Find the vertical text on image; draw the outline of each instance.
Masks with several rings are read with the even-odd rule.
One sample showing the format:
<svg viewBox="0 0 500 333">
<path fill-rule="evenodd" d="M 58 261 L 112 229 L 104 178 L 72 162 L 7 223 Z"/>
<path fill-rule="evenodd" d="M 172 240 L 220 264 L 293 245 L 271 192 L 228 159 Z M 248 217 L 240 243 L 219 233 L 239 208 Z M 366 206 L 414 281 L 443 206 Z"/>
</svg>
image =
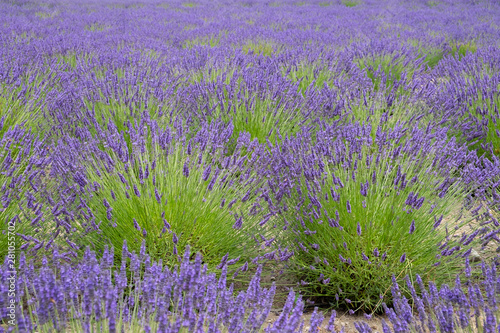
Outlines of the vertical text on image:
<svg viewBox="0 0 500 333">
<path fill-rule="evenodd" d="M 16 243 L 15 233 L 16 227 L 16 216 L 12 220 L 8 222 L 7 233 L 8 240 L 8 244 L 7 265 L 8 269 L 7 273 L 8 275 L 7 279 L 9 288 L 8 289 L 8 302 L 7 307 L 8 317 L 10 318 L 8 322 L 10 326 L 14 326 L 16 322 L 16 279 L 17 275 L 16 266 L 16 253 L 15 255 Z"/>
</svg>

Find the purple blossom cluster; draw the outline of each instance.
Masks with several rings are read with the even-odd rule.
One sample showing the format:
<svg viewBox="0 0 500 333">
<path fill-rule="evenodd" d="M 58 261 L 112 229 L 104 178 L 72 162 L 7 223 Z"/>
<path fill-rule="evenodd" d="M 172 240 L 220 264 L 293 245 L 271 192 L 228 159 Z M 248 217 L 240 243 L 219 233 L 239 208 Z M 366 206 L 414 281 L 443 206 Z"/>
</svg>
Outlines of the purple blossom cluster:
<svg viewBox="0 0 500 333">
<path fill-rule="evenodd" d="M 452 332 L 470 330 L 475 330 L 483 332 L 497 332 L 499 324 L 497 316 L 499 291 L 498 287 L 499 281 L 496 270 L 497 265 L 493 262 L 490 267 L 482 262 L 480 266 L 481 274 L 480 283 L 475 282 L 471 277 L 471 267 L 468 255 L 466 259 L 465 270 L 466 283 L 462 282 L 459 275 L 456 276 L 455 283 L 453 287 L 447 285 L 437 286 L 430 281 L 427 288 L 418 274 L 414 283 L 407 275 L 405 283 L 412 297 L 407 299 L 393 277 L 393 284 L 391 290 L 394 300 L 394 306 L 390 308 L 383 304 L 385 312 L 391 325 L 382 319 L 383 333 L 396 332 L 437 332 Z M 358 323 L 357 328 L 359 332 L 373 332 L 369 326 Z"/>
<path fill-rule="evenodd" d="M 97 259 L 95 253 L 88 248 L 82 261 L 75 266 L 62 262 L 59 254 L 55 249 L 50 259 L 44 256 L 41 270 L 36 270 L 32 261 L 21 255 L 16 282 L 16 301 L 24 306 L 16 308 L 18 332 L 35 332 L 41 330 L 51 330 L 62 331 L 71 328 L 80 332 L 90 332 L 99 326 L 110 332 L 125 331 L 139 324 L 142 332 L 181 332 L 186 329 L 190 332 L 254 332 L 263 327 L 270 312 L 276 286 L 267 289 L 260 286 L 262 266 L 257 269 L 246 290 L 233 295 L 233 285 L 226 287 L 227 265 L 223 266 L 219 277 L 207 271 L 207 266 L 202 264 L 202 257 L 198 254 L 191 262 L 189 247 L 178 266 L 171 270 L 163 266 L 161 261 L 155 262 L 145 253 L 144 244 L 141 253 L 129 252 L 125 241 L 122 250 L 122 260 L 120 268 L 114 268 L 114 251 L 106 249 L 101 259 Z M 266 328 L 265 332 L 295 332 L 305 327 L 301 316 L 305 303 L 291 291 L 283 311 L 276 322 Z M 3 305 L 8 299 L 8 288 L 9 270 L 7 260 L 2 267 L 0 298 Z M 310 323 L 316 327 L 323 321 L 323 315 L 316 313 Z M 1 313 L 1 318 L 7 318 L 9 310 L 6 306 Z M 333 327 L 334 314 L 329 325 Z M 129 280 L 127 270 L 133 275 Z M 0 325 L 0 331 L 5 332 L 4 328 Z M 317 328 L 310 331 L 317 332 Z"/>
</svg>

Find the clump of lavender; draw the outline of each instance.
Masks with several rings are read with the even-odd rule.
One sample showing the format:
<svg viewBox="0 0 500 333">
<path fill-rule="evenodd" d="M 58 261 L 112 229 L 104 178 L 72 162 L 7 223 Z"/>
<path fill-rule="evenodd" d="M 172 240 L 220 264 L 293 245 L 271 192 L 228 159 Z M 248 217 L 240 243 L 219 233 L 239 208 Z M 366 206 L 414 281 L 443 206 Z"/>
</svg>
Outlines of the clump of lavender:
<svg viewBox="0 0 500 333">
<path fill-rule="evenodd" d="M 138 254 L 129 252 L 125 241 L 122 250 L 122 260 L 120 268 L 114 268 L 114 250 L 106 247 L 102 259 L 97 259 L 96 254 L 88 248 L 82 261 L 75 265 L 62 262 L 58 251 L 54 250 L 50 259 L 44 257 L 43 266 L 39 271 L 21 254 L 15 285 L 16 291 L 14 312 L 16 319 L 14 332 L 59 331 L 89 332 L 100 329 L 111 332 L 209 332 L 256 332 L 262 328 L 270 311 L 275 290 L 275 285 L 268 289 L 260 287 L 261 266 L 257 271 L 246 290 L 234 295 L 232 285 L 228 288 L 226 284 L 227 264 L 218 279 L 214 273 L 207 273 L 207 265 L 202 265 L 202 257 L 199 253 L 190 261 L 191 254 L 188 246 L 180 264 L 171 270 L 163 266 L 161 261 L 152 261 L 150 256 L 142 252 Z M 268 327 L 266 332 L 294 332 L 305 324 L 301 319 L 303 303 L 299 297 L 295 306 L 293 290 L 278 321 Z M 9 300 L 8 289 L 8 264 L 6 260 L 1 271 L 0 298 L 5 302 Z M 10 308 L 2 308 L 0 319 L 9 320 Z M 318 313 L 313 321 L 321 323 L 324 318 Z M 133 274 L 131 279 L 127 279 L 127 269 Z M 311 333 L 318 330 L 311 328 Z"/>
<path fill-rule="evenodd" d="M 399 281 L 405 274 L 420 274 L 425 281 L 445 282 L 459 267 L 459 255 L 470 248 L 479 230 L 469 235 L 464 233 L 452 238 L 457 229 L 473 221 L 482 206 L 474 206 L 475 210 L 460 216 L 453 210 L 462 207 L 473 183 L 465 185 L 461 178 L 454 178 L 454 172 L 462 172 L 464 180 L 467 167 L 461 171 L 456 166 L 474 162 L 475 155 L 468 154 L 466 148 L 448 140 L 445 129 L 432 126 L 406 128 L 400 125 L 388 130 L 377 129 L 376 138 L 372 141 L 370 127 L 355 124 L 318 132 L 316 145 L 309 152 L 304 148 L 293 153 L 294 160 L 287 169 L 298 175 L 298 180 L 289 180 L 274 187 L 276 205 L 281 204 L 283 232 L 280 236 L 286 246 L 295 251 L 295 255 L 290 258 L 292 267 L 300 280 L 299 284 L 307 295 L 322 298 L 333 306 L 344 306 L 351 310 L 358 309 L 373 311 L 379 307 L 382 299 L 389 301 L 387 293 L 393 274 Z M 497 227 L 490 224 L 483 232 L 493 237 Z M 281 147 L 275 151 L 285 162 L 285 148 Z"/>
<path fill-rule="evenodd" d="M 245 261 L 255 258 L 261 242 L 257 242 L 252 238 L 259 234 L 267 240 L 271 231 L 260 228 L 259 224 L 268 214 L 259 197 L 262 185 L 253 168 L 259 158 L 258 151 L 254 153 L 249 161 L 244 157 L 235 158 L 223 156 L 223 144 L 231 134 L 231 127 L 220 123 L 205 124 L 189 140 L 182 133 L 182 124 L 162 129 L 153 121 L 144 117 L 138 125 L 129 125 L 127 133 L 121 134 L 111 127 L 106 131 L 101 130 L 100 139 L 86 151 L 81 162 L 86 169 L 74 179 L 81 189 L 80 201 L 82 209 L 75 224 L 78 230 L 72 240 L 81 248 L 88 244 L 101 254 L 105 245 L 119 246 L 126 239 L 131 248 L 138 252 L 143 239 L 146 243 L 148 253 L 155 259 L 161 258 L 173 266 L 188 244 L 195 250 L 201 252 L 211 269 L 218 265 L 223 255 L 230 259 Z"/>
</svg>

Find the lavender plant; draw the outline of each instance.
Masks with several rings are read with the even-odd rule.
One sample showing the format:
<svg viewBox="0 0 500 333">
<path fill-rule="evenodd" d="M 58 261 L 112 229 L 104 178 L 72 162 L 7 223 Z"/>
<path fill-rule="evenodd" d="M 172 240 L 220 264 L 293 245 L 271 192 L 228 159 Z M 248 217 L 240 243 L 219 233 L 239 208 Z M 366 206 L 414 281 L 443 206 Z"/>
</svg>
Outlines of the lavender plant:
<svg viewBox="0 0 500 333">
<path fill-rule="evenodd" d="M 299 82 L 299 91 L 304 95 L 307 89 L 312 85 L 318 88 L 322 88 L 326 85 L 332 87 L 334 86 L 335 80 L 346 74 L 327 67 L 319 61 L 317 63 L 300 63 L 293 66 L 284 66 L 282 72 L 293 82 Z"/>
<path fill-rule="evenodd" d="M 53 78 L 51 75 L 45 75 L 36 72 L 27 74 L 27 78 L 23 79 L 17 87 L 10 87 L 0 83 L 0 135 L 3 135 L 6 131 L 11 129 L 16 125 L 33 129 L 41 137 L 46 129 L 46 125 L 43 118 L 43 111 L 46 94 L 50 93 L 50 85 Z"/>
<path fill-rule="evenodd" d="M 295 254 L 291 259 L 291 269 L 295 271 L 306 294 L 332 306 L 343 306 L 349 309 L 375 311 L 386 298 L 392 274 L 400 279 L 407 274 L 420 274 L 425 281 L 434 281 L 438 284 L 448 281 L 460 267 L 457 255 L 470 248 L 477 231 L 469 236 L 463 233 L 460 239 L 449 238 L 456 230 L 471 222 L 473 217 L 455 215 L 463 204 L 467 191 L 462 183 L 450 174 L 458 160 L 467 160 L 465 148 L 459 149 L 456 144 L 448 140 L 444 132 L 435 132 L 430 125 L 425 129 L 416 126 L 410 129 L 399 127 L 388 131 L 377 130 L 376 140 L 372 141 L 366 128 L 357 125 L 338 133 L 335 139 L 319 134 L 318 149 L 300 158 L 301 174 L 296 184 L 292 179 L 288 195 L 281 185 L 276 198 L 288 208 L 282 214 L 283 237 L 286 245 L 294 249 Z"/>
<path fill-rule="evenodd" d="M 106 245 L 117 246 L 126 240 L 136 252 L 142 240 L 146 241 L 148 253 L 154 258 L 160 258 L 171 264 L 177 262 L 177 254 L 181 254 L 188 244 L 201 253 L 212 268 L 219 264 L 221 257 L 244 261 L 256 257 L 259 246 L 252 238 L 258 232 L 258 224 L 266 213 L 258 197 L 261 183 L 252 171 L 253 163 L 243 164 L 243 157 L 238 160 L 223 156 L 222 151 L 211 138 L 217 128 L 212 127 L 209 133 L 202 131 L 190 141 L 181 136 L 176 138 L 169 131 L 159 132 L 152 126 L 143 131 L 143 125 L 136 128 L 131 126 L 128 131 L 133 148 L 129 151 L 124 140 L 115 141 L 113 149 L 95 149 L 92 155 L 105 158 L 88 158 L 85 163 L 86 169 L 85 174 L 80 174 L 78 181 L 85 194 L 81 195 L 82 204 L 87 208 L 87 212 L 82 212 L 78 236 L 80 245 L 91 244 L 100 254 Z M 262 237 L 267 237 L 269 231 L 261 230 Z M 232 133 L 218 138 L 223 142 Z M 252 159 L 259 160 L 256 152 Z"/>
</svg>

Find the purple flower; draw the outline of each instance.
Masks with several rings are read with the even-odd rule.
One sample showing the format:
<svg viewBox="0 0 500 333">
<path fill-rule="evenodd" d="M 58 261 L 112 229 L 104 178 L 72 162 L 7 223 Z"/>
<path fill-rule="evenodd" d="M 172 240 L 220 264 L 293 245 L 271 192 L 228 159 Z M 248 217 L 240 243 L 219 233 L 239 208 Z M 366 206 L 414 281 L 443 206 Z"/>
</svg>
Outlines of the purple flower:
<svg viewBox="0 0 500 333">
<path fill-rule="evenodd" d="M 141 229 L 136 219 L 134 218 L 133 217 L 134 228 L 138 230 L 139 231 L 141 231 Z"/>
<path fill-rule="evenodd" d="M 406 259 L 406 253 L 405 253 L 401 256 L 400 261 L 402 263 L 404 263 Z"/>
<path fill-rule="evenodd" d="M 349 200 L 347 200 L 347 204 L 346 205 L 348 214 L 349 213 L 351 213 L 351 206 Z"/>
<path fill-rule="evenodd" d="M 127 185 L 128 183 L 124 176 L 119 171 L 118 173 L 119 177 L 122 182 L 123 183 Z"/>
<path fill-rule="evenodd" d="M 242 226 L 243 221 L 242 216 L 236 217 L 238 216 L 235 216 L 236 220 L 236 221 L 232 227 L 233 227 L 233 229 L 239 230 Z"/>
<path fill-rule="evenodd" d="M 229 253 L 227 253 L 222 259 L 220 264 L 217 267 L 217 269 L 222 269 L 226 264 L 228 260 Z"/>
<path fill-rule="evenodd" d="M 415 230 L 415 220 L 412 220 L 412 222 L 410 226 L 409 234 L 412 234 Z"/>
<path fill-rule="evenodd" d="M 207 181 L 209 176 L 211 172 L 211 163 L 204 171 L 202 176 L 202 180 L 205 181 Z"/>
<path fill-rule="evenodd" d="M 163 219 L 164 227 L 169 230 L 171 229 L 171 226 L 170 225 L 164 217 Z"/>
<path fill-rule="evenodd" d="M 189 163 L 189 157 L 184 164 L 183 169 L 183 175 L 186 177 L 190 176 L 189 175 L 189 169 L 188 165 L 189 167 L 188 161 Z"/>
<path fill-rule="evenodd" d="M 139 197 L 141 196 L 141 195 L 138 189 L 136 184 L 135 183 L 133 187 L 134 188 L 134 192 L 138 198 Z"/>
<path fill-rule="evenodd" d="M 161 201 L 162 195 L 160 195 L 156 187 L 155 188 L 155 199 L 157 200 L 158 204 L 161 204 Z"/>
</svg>

